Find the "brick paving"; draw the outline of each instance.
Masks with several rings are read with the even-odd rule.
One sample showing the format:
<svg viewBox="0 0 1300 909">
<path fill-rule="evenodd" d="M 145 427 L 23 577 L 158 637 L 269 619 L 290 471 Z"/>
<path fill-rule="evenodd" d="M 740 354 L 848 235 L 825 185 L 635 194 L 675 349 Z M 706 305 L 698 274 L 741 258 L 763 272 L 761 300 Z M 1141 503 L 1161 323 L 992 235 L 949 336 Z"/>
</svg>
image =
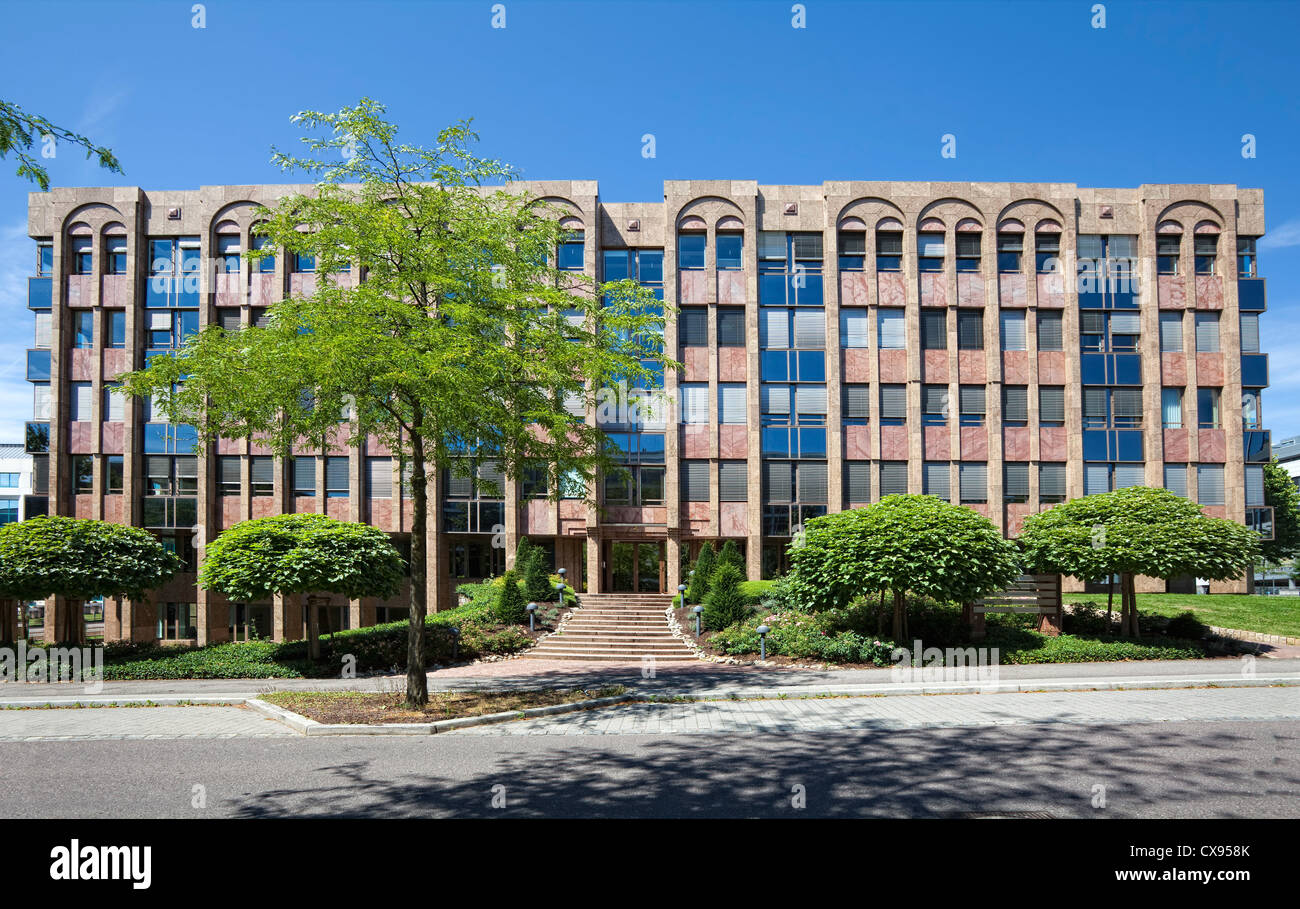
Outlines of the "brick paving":
<svg viewBox="0 0 1300 909">
<path fill-rule="evenodd" d="M 280 723 L 243 706 L 179 706 L 165 707 L 35 709 L 0 710 L 0 741 L 71 741 L 151 739 L 209 739 L 293 735 L 297 733 Z"/>
</svg>

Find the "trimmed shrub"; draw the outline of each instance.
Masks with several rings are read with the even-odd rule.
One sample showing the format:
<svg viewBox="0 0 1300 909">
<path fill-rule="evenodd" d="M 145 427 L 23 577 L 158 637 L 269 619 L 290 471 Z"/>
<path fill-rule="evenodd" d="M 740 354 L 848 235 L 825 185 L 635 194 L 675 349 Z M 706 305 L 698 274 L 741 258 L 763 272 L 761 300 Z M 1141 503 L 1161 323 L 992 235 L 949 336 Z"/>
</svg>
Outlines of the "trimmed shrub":
<svg viewBox="0 0 1300 909">
<path fill-rule="evenodd" d="M 500 623 L 510 625 L 521 624 L 527 621 L 527 602 L 519 586 L 516 572 L 512 569 L 506 572 L 499 594 L 493 609 L 493 617 Z"/>
<path fill-rule="evenodd" d="M 1203 639 L 1209 632 L 1209 627 L 1198 619 L 1192 611 L 1184 611 L 1170 619 L 1165 630 L 1165 634 L 1170 637 L 1196 641 Z"/>
<path fill-rule="evenodd" d="M 748 600 L 741 592 L 740 584 L 744 579 L 742 572 L 732 564 L 722 563 L 715 568 L 710 583 L 710 589 L 704 600 L 702 618 L 705 627 L 711 630 L 722 630 L 744 619 L 750 612 Z"/>
<path fill-rule="evenodd" d="M 738 547 L 735 540 L 727 540 L 720 552 L 717 559 L 716 565 L 726 564 L 730 564 L 734 566 L 744 574 L 746 570 L 745 560 Z"/>
<path fill-rule="evenodd" d="M 694 574 L 690 577 L 687 593 L 687 601 L 691 603 L 702 603 L 708 592 L 710 577 L 716 561 L 716 555 L 711 542 L 706 542 L 703 546 L 699 555 L 693 567 Z"/>
<path fill-rule="evenodd" d="M 525 589 L 528 599 L 540 603 L 549 602 L 557 598 L 558 592 L 551 584 L 545 564 L 547 552 L 539 547 L 530 547 L 527 557 L 527 563 L 519 569 L 523 572 Z"/>
</svg>

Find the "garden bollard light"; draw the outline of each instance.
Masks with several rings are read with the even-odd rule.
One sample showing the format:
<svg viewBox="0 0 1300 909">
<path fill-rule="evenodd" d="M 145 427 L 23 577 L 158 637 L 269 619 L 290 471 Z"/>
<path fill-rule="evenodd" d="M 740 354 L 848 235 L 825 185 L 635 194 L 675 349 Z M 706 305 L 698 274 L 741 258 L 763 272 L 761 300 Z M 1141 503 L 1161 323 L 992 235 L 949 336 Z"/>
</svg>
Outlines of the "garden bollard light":
<svg viewBox="0 0 1300 909">
<path fill-rule="evenodd" d="M 557 585 L 559 605 L 562 609 L 565 605 L 565 598 L 566 584 L 562 579 Z"/>
<path fill-rule="evenodd" d="M 688 587 L 683 584 L 678 586 L 679 599 L 678 606 L 683 608 L 686 604 L 685 597 L 685 592 Z"/>
<path fill-rule="evenodd" d="M 461 633 L 458 626 L 453 626 L 449 629 L 453 640 L 453 648 L 452 659 L 454 663 L 458 659 L 459 647 L 459 640 Z"/>
<path fill-rule="evenodd" d="M 765 625 L 760 625 L 756 630 L 760 637 L 760 661 L 766 661 L 765 650 L 765 636 L 770 630 L 769 626 Z"/>
<path fill-rule="evenodd" d="M 557 572 L 560 576 L 562 581 L 564 580 L 568 570 L 562 567 L 557 570 Z"/>
<path fill-rule="evenodd" d="M 695 625 L 696 623 L 695 636 L 698 638 L 701 632 L 700 621 L 701 623 L 701 614 L 703 610 L 703 606 L 697 604 L 693 609 L 695 616 Z"/>
<path fill-rule="evenodd" d="M 528 613 L 530 632 L 535 631 L 534 622 L 534 616 L 537 609 L 537 603 L 533 602 L 529 602 L 526 607 Z"/>
</svg>

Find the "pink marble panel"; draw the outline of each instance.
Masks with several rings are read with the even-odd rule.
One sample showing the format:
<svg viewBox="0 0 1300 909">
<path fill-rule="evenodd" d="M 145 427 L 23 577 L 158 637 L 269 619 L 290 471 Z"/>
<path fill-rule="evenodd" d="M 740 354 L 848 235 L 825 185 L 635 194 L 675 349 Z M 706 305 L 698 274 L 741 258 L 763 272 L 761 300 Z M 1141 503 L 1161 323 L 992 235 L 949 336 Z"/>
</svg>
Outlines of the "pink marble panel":
<svg viewBox="0 0 1300 909">
<path fill-rule="evenodd" d="M 90 494 L 78 494 L 74 496 L 74 516 L 78 518 L 88 519 L 93 517 L 94 500 L 94 496 Z"/>
<path fill-rule="evenodd" d="M 849 425 L 844 427 L 845 458 L 849 460 L 870 460 L 870 443 L 869 426 L 863 425 Z"/>
<path fill-rule="evenodd" d="M 843 381 L 851 383 L 865 383 L 870 381 L 870 363 L 872 351 L 860 348 L 849 348 L 843 350 L 844 365 L 843 370 Z"/>
<path fill-rule="evenodd" d="M 549 500 L 543 499 L 529 499 L 521 513 L 523 526 L 521 532 L 532 534 L 539 534 L 552 535 L 556 532 L 557 518 L 557 510 Z"/>
<path fill-rule="evenodd" d="M 902 274 L 898 272 L 878 272 L 877 277 L 877 290 L 880 306 L 904 306 L 906 302 L 906 293 Z"/>
<path fill-rule="evenodd" d="M 1224 308 L 1224 300 L 1223 281 L 1221 277 L 1216 275 L 1199 275 L 1195 277 L 1196 285 L 1196 308 L 1203 310 L 1220 310 Z"/>
<path fill-rule="evenodd" d="M 312 514 L 321 513 L 317 497 L 313 495 L 294 495 L 292 505 L 293 513 L 305 513 Z M 409 512 L 413 514 L 411 501 L 408 499 L 403 500 L 403 509 L 404 513 Z M 409 522 L 405 525 L 409 528 Z"/>
<path fill-rule="evenodd" d="M 127 372 L 131 371 L 131 351 L 124 349 L 104 349 L 101 366 L 103 380 L 112 380 Z"/>
<path fill-rule="evenodd" d="M 291 296 L 308 296 L 315 292 L 317 277 L 315 273 L 292 273 L 289 277 L 289 287 Z"/>
<path fill-rule="evenodd" d="M 1057 385 L 1066 384 L 1066 355 L 1064 351 L 1045 351 L 1037 354 L 1038 362 L 1038 380 L 1040 384 Z"/>
<path fill-rule="evenodd" d="M 710 503 L 705 501 L 683 503 L 687 506 L 687 516 L 691 521 L 704 522 L 710 521 Z"/>
<path fill-rule="evenodd" d="M 907 362 L 907 350 L 888 349 L 878 351 L 879 382 L 887 384 L 905 383 L 908 377 Z"/>
<path fill-rule="evenodd" d="M 840 306 L 845 307 L 863 307 L 869 305 L 870 299 L 866 272 L 840 272 Z"/>
<path fill-rule="evenodd" d="M 1007 273 L 998 276 L 1000 306 L 1015 308 L 1027 306 L 1027 294 L 1026 275 Z"/>
<path fill-rule="evenodd" d="M 1173 275 L 1157 275 L 1157 292 L 1158 308 L 1165 309 L 1181 309 L 1186 307 L 1186 289 L 1182 277 Z"/>
<path fill-rule="evenodd" d="M 244 276 L 239 273 L 232 273 L 220 272 L 215 275 L 214 300 L 216 306 L 239 306 L 244 304 Z"/>
<path fill-rule="evenodd" d="M 718 352 L 718 365 L 719 381 L 728 382 L 734 382 L 745 381 L 747 376 L 746 359 L 746 349 L 742 347 L 719 347 Z"/>
<path fill-rule="evenodd" d="M 701 270 L 679 271 L 679 303 L 684 304 L 703 304 L 708 302 L 707 285 L 707 272 Z"/>
<path fill-rule="evenodd" d="M 1208 505 L 1202 507 L 1203 513 L 1210 517 L 1224 518 L 1225 519 L 1229 517 L 1227 507 L 1225 506 L 1216 506 Z"/>
<path fill-rule="evenodd" d="M 959 381 L 967 383 L 983 383 L 987 381 L 987 369 L 985 352 L 977 350 L 958 350 L 958 365 Z"/>
<path fill-rule="evenodd" d="M 1028 427 L 1012 426 L 1004 426 L 1003 431 L 1003 458 L 1007 461 L 1027 461 L 1030 457 L 1030 437 Z"/>
<path fill-rule="evenodd" d="M 1201 386 L 1222 386 L 1224 382 L 1224 355 L 1220 353 L 1196 353 L 1197 384 Z"/>
<path fill-rule="evenodd" d="M 241 453 L 242 440 L 223 438 L 218 438 L 216 445 L 218 455 L 236 455 Z M 314 454 L 315 452 L 309 451 L 304 454 Z"/>
<path fill-rule="evenodd" d="M 608 523 L 646 526 L 647 525 L 664 524 L 666 520 L 666 508 L 658 506 L 648 507 L 624 506 L 608 508 Z"/>
<path fill-rule="evenodd" d="M 376 438 L 372 436 L 367 438 L 366 443 L 366 453 L 371 456 L 382 457 L 392 457 L 393 454 L 390 446 Z"/>
<path fill-rule="evenodd" d="M 94 349 L 86 349 L 74 348 L 68 352 L 68 377 L 70 381 L 92 381 L 99 368 Z"/>
<path fill-rule="evenodd" d="M 951 433 L 948 426 L 923 426 L 923 457 L 927 460 L 949 460 L 951 456 Z"/>
<path fill-rule="evenodd" d="M 689 424 L 682 427 L 682 456 L 691 459 L 709 458 L 710 454 L 711 428 L 709 424 Z"/>
<path fill-rule="evenodd" d="M 236 495 L 220 496 L 220 515 L 222 528 L 230 528 L 244 519 L 240 505 L 240 497 Z"/>
<path fill-rule="evenodd" d="M 89 454 L 95 451 L 92 435 L 92 423 L 84 421 L 69 422 L 68 445 L 68 452 L 74 454 Z"/>
<path fill-rule="evenodd" d="M 745 304 L 745 277 L 743 271 L 735 270 L 717 271 L 718 302 L 724 304 Z"/>
<path fill-rule="evenodd" d="M 250 500 L 252 518 L 259 518 L 279 514 L 280 510 L 277 506 L 277 502 L 275 496 L 252 496 Z"/>
<path fill-rule="evenodd" d="M 925 350 L 923 361 L 923 380 L 928 383 L 945 384 L 949 382 L 949 359 L 947 350 Z"/>
<path fill-rule="evenodd" d="M 581 521 L 585 522 L 587 517 L 587 503 L 581 500 L 568 499 L 564 499 L 559 501 L 559 516 L 562 521 Z"/>
<path fill-rule="evenodd" d="M 1027 351 L 1003 351 L 1002 355 L 1003 367 L 1003 382 L 1007 384 L 1028 384 L 1030 380 L 1030 374 Z"/>
<path fill-rule="evenodd" d="M 1178 352 L 1166 352 L 1161 354 L 1162 384 L 1168 386 L 1185 386 L 1187 382 L 1187 359 L 1186 354 Z"/>
<path fill-rule="evenodd" d="M 721 537 L 742 537 L 748 534 L 747 503 L 741 502 L 725 502 L 720 504 L 720 511 Z"/>
<path fill-rule="evenodd" d="M 988 432 L 985 426 L 965 426 L 960 428 L 960 456 L 962 460 L 973 461 L 986 461 L 988 457 Z"/>
<path fill-rule="evenodd" d="M 726 459 L 743 459 L 747 457 L 748 451 L 748 427 L 740 424 L 725 424 L 719 426 L 719 457 Z"/>
<path fill-rule="evenodd" d="M 1226 461 L 1226 435 L 1224 429 L 1199 429 L 1198 434 L 1198 457 L 1200 462 L 1222 463 Z"/>
<path fill-rule="evenodd" d="M 1163 429 L 1163 453 L 1165 462 L 1186 462 L 1189 457 L 1189 431 L 1184 428 Z"/>
<path fill-rule="evenodd" d="M 101 279 L 101 306 L 115 308 L 125 308 L 130 302 L 128 291 L 129 275 L 104 275 Z"/>
<path fill-rule="evenodd" d="M 93 285 L 94 275 L 69 275 L 66 279 L 66 302 L 69 307 L 89 307 L 94 305 Z"/>
<path fill-rule="evenodd" d="M 350 520 L 350 499 L 346 497 L 337 497 L 325 499 L 325 514 L 330 517 L 340 520 Z"/>
<path fill-rule="evenodd" d="M 1023 528 L 1023 524 L 1025 517 L 1034 512 L 1034 507 L 1026 503 L 1009 503 L 1005 505 L 1006 511 L 1006 535 L 1011 536 L 1018 535 Z"/>
<path fill-rule="evenodd" d="M 101 426 L 101 451 L 106 454 L 124 454 L 124 446 L 125 424 L 121 422 L 103 422 Z"/>
<path fill-rule="evenodd" d="M 942 273 L 926 273 L 920 274 L 920 306 L 946 306 L 948 302 L 946 275 Z"/>
<path fill-rule="evenodd" d="M 969 503 L 964 506 L 989 519 L 992 520 L 992 506 L 988 503 Z"/>
<path fill-rule="evenodd" d="M 108 522 L 119 523 L 124 522 L 124 497 L 119 494 L 113 494 L 103 496 L 103 520 Z"/>
<path fill-rule="evenodd" d="M 272 447 L 266 442 L 255 439 L 250 441 L 249 450 L 249 454 L 254 455 L 265 456 L 274 454 Z"/>
<path fill-rule="evenodd" d="M 1038 274 L 1037 279 L 1037 305 L 1044 308 L 1061 308 L 1065 307 L 1066 297 L 1064 287 L 1064 276 L 1060 274 Z"/>
<path fill-rule="evenodd" d="M 249 286 L 249 305 L 257 307 L 268 307 L 280 301 L 283 295 L 279 291 L 275 273 L 257 273 L 250 275 Z"/>
<path fill-rule="evenodd" d="M 909 456 L 909 440 L 906 426 L 880 426 L 880 432 L 881 460 L 907 460 Z M 943 459 L 947 459 L 946 453 Z"/>
<path fill-rule="evenodd" d="M 1054 461 L 1058 462 L 1067 460 L 1068 447 L 1066 426 L 1048 426 L 1039 428 L 1039 458 L 1043 461 Z"/>
<path fill-rule="evenodd" d="M 957 305 L 962 306 L 983 308 L 985 304 L 985 282 L 982 275 L 975 273 L 958 273 L 957 278 Z"/>
<path fill-rule="evenodd" d="M 709 377 L 709 347 L 687 347 L 682 349 L 680 360 L 684 365 L 684 381 L 693 382 L 707 382 Z"/>
</svg>

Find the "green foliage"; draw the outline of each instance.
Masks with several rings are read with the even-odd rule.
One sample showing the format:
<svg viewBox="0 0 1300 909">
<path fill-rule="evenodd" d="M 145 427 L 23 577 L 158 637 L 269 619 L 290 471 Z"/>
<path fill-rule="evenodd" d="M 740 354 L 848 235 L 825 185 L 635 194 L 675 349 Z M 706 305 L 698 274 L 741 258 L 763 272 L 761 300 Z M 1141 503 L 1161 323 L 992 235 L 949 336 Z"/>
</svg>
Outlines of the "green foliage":
<svg viewBox="0 0 1300 909">
<path fill-rule="evenodd" d="M 733 655 L 758 654 L 760 649 L 757 627 L 765 623 L 770 629 L 766 639 L 766 648 L 769 655 L 779 655 L 798 660 L 814 660 L 830 662 L 866 663 L 882 666 L 889 665 L 893 642 L 875 637 L 861 627 L 854 627 L 860 618 L 842 610 L 827 610 L 817 613 L 807 613 L 790 610 L 764 615 L 753 616 L 708 638 L 710 646 L 722 653 Z"/>
<path fill-rule="evenodd" d="M 520 536 L 516 550 L 514 564 L 515 569 L 522 572 L 530 560 L 534 548 L 526 536 Z"/>
<path fill-rule="evenodd" d="M 1198 641 L 1204 638 L 1209 632 L 1209 627 L 1203 623 L 1191 611 L 1185 611 L 1170 619 L 1165 627 L 1165 634 L 1170 637 Z"/>
<path fill-rule="evenodd" d="M 515 625 L 527 622 L 527 601 L 523 592 L 520 588 L 517 573 L 513 570 L 508 570 L 504 576 L 494 608 L 494 617 L 498 622 L 508 625 Z"/>
<path fill-rule="evenodd" d="M 1274 508 L 1274 540 L 1262 542 L 1261 551 L 1264 558 L 1272 562 L 1280 562 L 1300 556 L 1300 491 L 1284 467 L 1274 458 L 1264 466 L 1265 504 Z"/>
<path fill-rule="evenodd" d="M 558 590 L 552 586 L 546 566 L 547 554 L 541 547 L 532 547 L 528 555 L 527 561 L 523 568 L 525 590 L 528 599 L 539 604 L 555 600 L 558 595 Z"/>
<path fill-rule="evenodd" d="M 709 591 L 709 580 L 716 561 L 716 554 L 713 547 L 712 542 L 706 541 L 703 545 L 699 555 L 692 568 L 694 574 L 690 576 L 686 596 L 689 603 L 701 603 Z"/>
<path fill-rule="evenodd" d="M 353 598 L 368 597 L 389 598 L 399 590 L 405 571 L 404 562 L 385 532 L 366 524 L 340 521 L 318 514 L 284 514 L 244 521 L 226 530 L 208 545 L 198 580 L 199 587 L 223 593 L 232 600 L 246 601 L 264 599 L 273 593 L 337 593 Z"/>
<path fill-rule="evenodd" d="M 740 570 L 742 574 L 746 573 L 747 567 L 744 559 L 735 540 L 730 538 L 724 544 L 718 556 L 717 565 L 730 564 Z"/>
<path fill-rule="evenodd" d="M 1233 521 L 1205 516 L 1197 504 L 1164 489 L 1134 487 L 1082 497 L 1026 517 L 1020 539 L 1030 570 L 1066 574 L 1088 580 L 1104 578 L 1111 574 L 1142 575 L 1164 579 L 1187 575 L 1221 581 L 1240 577 L 1259 553 L 1258 534 Z"/>
<path fill-rule="evenodd" d="M 709 591 L 704 599 L 702 617 L 703 625 L 710 630 L 720 630 L 742 620 L 750 611 L 750 600 L 740 591 L 740 585 L 744 578 L 743 572 L 731 563 L 721 562 L 713 569 Z"/>
<path fill-rule="evenodd" d="M 35 182 L 43 192 L 50 190 L 50 178 L 47 170 L 34 150 L 34 145 L 48 135 L 61 142 L 84 148 L 87 159 L 96 158 L 100 167 L 118 175 L 124 172 L 110 148 L 95 145 L 91 139 L 54 124 L 42 116 L 26 112 L 16 104 L 0 100 L 0 159 L 15 151 L 19 165 L 16 171 L 17 176 Z"/>
<path fill-rule="evenodd" d="M 946 601 L 965 602 L 1003 588 L 1021 574 L 1016 546 L 1003 538 L 992 522 L 970 509 L 948 503 L 932 496 L 895 495 L 884 497 L 878 504 L 815 518 L 806 524 L 803 544 L 790 547 L 791 572 L 789 586 L 794 601 L 814 610 L 842 606 L 860 597 L 883 589 Z"/>
<path fill-rule="evenodd" d="M 24 601 L 60 596 L 81 600 L 122 595 L 134 599 L 144 599 L 147 591 L 164 583 L 183 566 L 175 554 L 165 549 L 154 535 L 142 529 L 109 522 L 54 516 L 42 516 L 0 526 L 0 597 Z"/>
</svg>

